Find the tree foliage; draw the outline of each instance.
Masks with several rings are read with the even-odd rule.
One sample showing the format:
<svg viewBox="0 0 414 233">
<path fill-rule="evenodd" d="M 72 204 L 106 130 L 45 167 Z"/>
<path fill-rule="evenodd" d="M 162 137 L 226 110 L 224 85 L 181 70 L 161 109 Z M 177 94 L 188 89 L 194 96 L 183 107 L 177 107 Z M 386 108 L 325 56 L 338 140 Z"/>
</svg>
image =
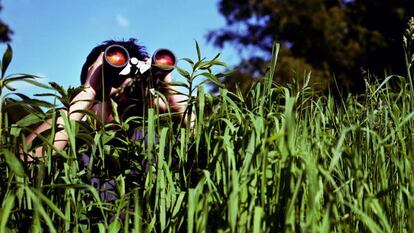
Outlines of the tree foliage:
<svg viewBox="0 0 414 233">
<path fill-rule="evenodd" d="M 4 23 L 0 18 L 0 43 L 3 42 L 9 42 L 11 39 L 11 37 L 10 37 L 13 32 L 12 31 L 6 23 Z M 1 0 L 0 1 L 0 10 L 1 12 L 2 8 Z"/>
<path fill-rule="evenodd" d="M 208 35 L 208 39 L 216 45 L 222 47 L 228 42 L 241 48 L 250 48 L 254 51 L 247 60 L 253 63 L 250 67 L 266 67 L 258 64 L 267 62 L 270 58 L 272 44 L 279 41 L 282 45 L 279 67 L 279 77 L 285 80 L 295 78 L 292 69 L 301 72 L 312 68 L 313 77 L 326 84 L 332 80 L 333 74 L 347 87 L 362 87 L 361 69 L 382 76 L 385 72 L 397 74 L 404 74 L 404 68 L 403 51 L 401 38 L 408 19 L 414 15 L 414 1 L 408 0 L 379 0 L 375 1 L 369 0 L 220 0 L 218 8 L 227 21 L 227 27 L 211 31 Z"/>
</svg>

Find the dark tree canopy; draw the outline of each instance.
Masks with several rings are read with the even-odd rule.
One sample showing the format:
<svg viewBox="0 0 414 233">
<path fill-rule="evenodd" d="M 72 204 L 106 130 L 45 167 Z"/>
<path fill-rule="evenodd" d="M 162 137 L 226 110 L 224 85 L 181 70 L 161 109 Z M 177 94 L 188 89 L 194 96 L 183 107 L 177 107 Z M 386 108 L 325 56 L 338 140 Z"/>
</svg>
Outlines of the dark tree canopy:
<svg viewBox="0 0 414 233">
<path fill-rule="evenodd" d="M 332 78 L 333 74 L 345 85 L 352 87 L 361 87 L 363 78 L 361 70 L 369 71 L 379 76 L 383 76 L 384 72 L 396 74 L 404 74 L 404 60 L 402 42 L 402 36 L 409 18 L 414 16 L 414 0 L 350 0 L 346 1 L 340 0 L 221 0 L 219 4 L 219 10 L 226 19 L 227 27 L 209 32 L 208 39 L 221 48 L 227 42 L 242 48 L 250 47 L 262 52 L 259 56 L 253 54 L 250 66 L 255 68 L 264 66 L 257 63 L 264 63 L 270 59 L 272 43 L 276 41 L 282 44 L 281 53 L 279 57 L 279 75 L 284 79 L 292 79 L 292 70 L 302 71 L 311 67 L 313 75 L 323 83 L 328 83 Z"/>
<path fill-rule="evenodd" d="M 11 38 L 10 37 L 12 33 L 12 31 L 7 24 L 5 24 L 0 18 L 0 42 L 9 42 Z M 1 0 L 0 1 L 0 10 L 1 12 L 2 8 Z"/>
</svg>

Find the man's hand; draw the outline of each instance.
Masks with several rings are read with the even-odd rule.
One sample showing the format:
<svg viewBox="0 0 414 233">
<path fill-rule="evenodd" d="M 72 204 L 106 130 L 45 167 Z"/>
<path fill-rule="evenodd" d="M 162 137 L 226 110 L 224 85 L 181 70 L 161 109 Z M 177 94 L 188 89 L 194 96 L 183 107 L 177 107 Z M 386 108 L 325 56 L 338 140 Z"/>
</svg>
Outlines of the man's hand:
<svg viewBox="0 0 414 233">
<path fill-rule="evenodd" d="M 89 67 L 86 80 L 84 84 L 86 88 L 90 87 L 94 90 L 96 94 L 93 98 L 96 98 L 96 95 L 100 96 L 104 95 L 102 99 L 106 99 L 115 94 L 120 92 L 125 89 L 128 85 L 132 83 L 132 78 L 127 78 L 123 80 L 119 87 L 115 87 L 111 86 L 111 82 L 107 80 L 109 80 L 112 78 L 120 78 L 118 77 L 106 77 L 103 73 L 103 51 L 98 57 L 96 61 Z"/>
</svg>

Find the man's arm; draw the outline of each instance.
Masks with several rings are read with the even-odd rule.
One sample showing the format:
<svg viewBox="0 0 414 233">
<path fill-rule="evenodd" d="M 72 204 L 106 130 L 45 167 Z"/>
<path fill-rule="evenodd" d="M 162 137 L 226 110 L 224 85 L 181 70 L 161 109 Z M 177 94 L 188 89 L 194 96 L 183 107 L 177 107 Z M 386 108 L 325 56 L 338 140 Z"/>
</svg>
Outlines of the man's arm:
<svg viewBox="0 0 414 233">
<path fill-rule="evenodd" d="M 96 96 L 95 90 L 89 86 L 79 93 L 72 101 L 72 103 L 68 111 L 64 112 L 67 116 L 69 120 L 79 121 L 83 118 L 84 114 L 79 110 L 87 110 L 91 109 L 94 100 Z M 26 143 L 31 143 L 37 136 L 43 132 L 52 128 L 52 124 L 54 124 L 51 119 L 49 119 L 36 128 L 33 132 L 26 137 Z M 61 150 L 65 148 L 68 142 L 68 136 L 65 130 L 59 130 L 55 135 L 54 142 L 54 146 L 57 150 Z M 31 157 L 39 158 L 43 156 L 42 152 L 44 148 L 39 147 L 29 154 L 32 156 L 27 158 L 27 161 L 31 161 L 33 159 Z M 62 117 L 58 117 L 56 121 L 56 126 L 64 126 L 64 121 Z"/>
<path fill-rule="evenodd" d="M 82 119 L 85 114 L 78 110 L 90 110 L 96 97 L 96 93 L 101 90 L 102 64 L 102 56 L 99 56 L 95 63 L 89 67 L 87 77 L 85 84 L 85 89 L 78 94 L 72 101 L 72 103 L 66 113 L 69 120 L 73 120 L 78 121 Z M 38 135 L 47 130 L 51 129 L 53 122 L 49 119 L 36 128 L 33 132 L 26 137 L 26 143 L 31 143 Z M 65 130 L 60 130 L 55 134 L 54 145 L 57 150 L 61 150 L 67 146 L 68 140 L 68 136 Z M 35 158 L 41 158 L 43 155 L 43 147 L 37 147 L 34 151 L 30 152 L 30 156 L 24 159 L 24 155 L 21 151 L 21 159 L 27 161 L 31 161 Z M 56 126 L 64 126 L 64 121 L 62 117 L 59 117 L 56 121 Z"/>
<path fill-rule="evenodd" d="M 176 88 L 169 84 L 172 82 L 172 78 L 171 74 L 167 74 L 163 80 L 164 84 L 160 91 L 164 94 L 168 103 L 166 103 L 160 98 L 153 99 L 155 106 L 158 106 L 161 111 L 166 112 L 168 111 L 168 107 L 171 112 L 174 112 L 180 114 L 178 119 L 186 125 L 187 125 L 188 121 L 188 116 L 190 115 L 190 127 L 192 127 L 194 123 L 195 119 L 195 115 L 193 111 L 189 114 L 187 111 L 189 111 L 187 104 L 183 95 L 177 94 L 178 92 Z"/>
</svg>

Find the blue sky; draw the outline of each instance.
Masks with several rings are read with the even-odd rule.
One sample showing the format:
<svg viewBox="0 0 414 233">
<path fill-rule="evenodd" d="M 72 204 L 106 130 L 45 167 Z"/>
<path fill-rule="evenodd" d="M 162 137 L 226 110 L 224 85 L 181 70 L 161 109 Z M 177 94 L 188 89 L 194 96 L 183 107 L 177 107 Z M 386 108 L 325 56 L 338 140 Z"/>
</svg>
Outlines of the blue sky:
<svg viewBox="0 0 414 233">
<path fill-rule="evenodd" d="M 229 48 L 221 50 L 206 42 L 205 37 L 208 31 L 225 26 L 225 19 L 218 13 L 217 0 L 158 0 L 154 1 L 134 0 L 53 0 L 3 0 L 3 9 L 0 16 L 14 31 L 11 44 L 13 48 L 14 54 L 8 73 L 27 73 L 39 75 L 45 77 L 44 82 L 53 81 L 66 86 L 79 86 L 79 76 L 81 67 L 87 55 L 94 46 L 107 39 L 120 39 L 137 38 L 147 49 L 150 54 L 158 48 L 164 47 L 173 50 L 179 58 L 188 57 L 193 59 L 197 56 L 194 44 L 195 39 L 199 42 L 203 56 L 211 58 L 221 51 L 221 59 L 230 65 L 235 64 L 238 60 L 233 49 Z M 29 95 L 39 91 L 19 84 L 18 91 Z M 0 48 L 2 53 L 5 47 L 3 44 Z"/>
</svg>

